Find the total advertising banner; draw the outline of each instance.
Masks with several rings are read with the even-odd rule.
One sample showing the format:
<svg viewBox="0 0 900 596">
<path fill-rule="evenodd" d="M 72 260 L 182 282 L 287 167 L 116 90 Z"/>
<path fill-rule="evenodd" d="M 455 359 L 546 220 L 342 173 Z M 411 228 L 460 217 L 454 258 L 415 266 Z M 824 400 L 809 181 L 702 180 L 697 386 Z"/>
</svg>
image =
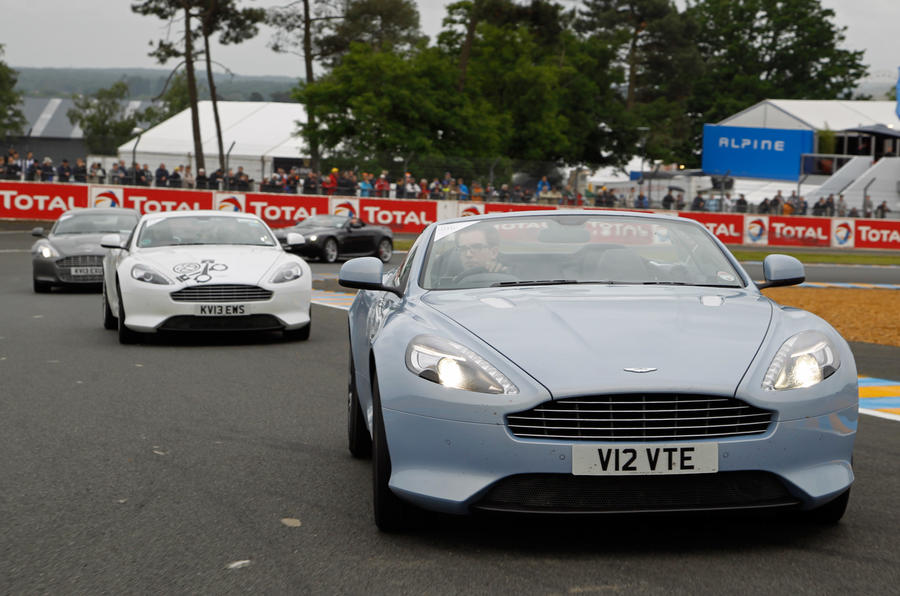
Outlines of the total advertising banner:
<svg viewBox="0 0 900 596">
<path fill-rule="evenodd" d="M 683 212 L 678 214 L 682 217 L 695 220 L 702 224 L 721 241 L 726 244 L 743 244 L 744 235 L 743 216 L 738 214 L 724 214 L 696 212 Z"/>
<path fill-rule="evenodd" d="M 741 177 L 788 180 L 795 181 L 799 178 L 801 157 L 802 153 L 812 153 L 814 140 L 813 131 L 720 126 L 704 124 L 702 164 L 703 171 L 708 174 Z"/>
<path fill-rule="evenodd" d="M 768 216 L 746 215 L 744 218 L 744 244 L 751 245 L 759 245 L 763 246 L 768 245 L 768 227 L 769 225 Z"/>
<path fill-rule="evenodd" d="M 273 227 L 289 226 L 315 214 L 355 214 L 368 222 L 388 226 L 396 233 L 419 234 L 429 223 L 467 215 L 528 210 L 555 210 L 556 206 L 519 204 L 313 196 L 259 193 L 237 193 L 139 187 L 13 182 L 0 182 L 0 219 L 17 219 L 54 221 L 64 212 L 71 209 L 95 207 L 127 207 L 146 213 L 175 210 L 209 209 L 239 211 L 256 214 Z M 724 243 L 764 246 L 814 246 L 854 249 L 900 249 L 900 220 L 859 219 L 692 212 L 679 212 L 679 216 L 697 220 Z M 595 241 L 606 241 L 610 237 L 633 243 L 653 242 L 653 231 L 605 226 L 594 230 Z"/>
<path fill-rule="evenodd" d="M 167 211 L 174 211 L 208 209 L 212 209 L 212 199 L 210 191 L 170 189 L 160 189 L 148 187 L 98 186 L 89 185 L 89 207 L 123 207 L 137 210 L 143 214 Z"/>
<path fill-rule="evenodd" d="M 855 237 L 854 242 L 856 248 L 875 249 L 900 249 L 900 222 L 896 221 L 880 220 L 855 220 Z"/>
<path fill-rule="evenodd" d="M 15 219 L 55 220 L 64 212 L 71 209 L 88 207 L 88 187 L 83 185 L 36 183 L 0 182 L 0 218 Z"/>
<path fill-rule="evenodd" d="M 240 211 L 257 215 L 273 228 L 286 227 L 293 225 L 313 215 L 329 213 L 329 198 L 324 196 L 304 196 L 261 193 L 242 193 L 214 192 L 213 197 L 213 209 L 231 211 Z"/>
<path fill-rule="evenodd" d="M 786 246 L 819 246 L 826 247 L 831 246 L 831 223 L 828 218 L 797 217 L 769 216 L 768 233 L 768 241 L 769 245 Z"/>
<path fill-rule="evenodd" d="M 330 213 L 335 214 L 355 214 L 365 221 L 390 227 L 395 233 L 409 233 L 416 234 L 420 232 L 429 224 L 437 221 L 437 201 L 426 200 L 381 199 L 330 197 Z"/>
<path fill-rule="evenodd" d="M 855 223 L 853 219 L 836 218 L 831 220 L 831 232 L 832 246 L 838 248 L 855 248 Z"/>
</svg>

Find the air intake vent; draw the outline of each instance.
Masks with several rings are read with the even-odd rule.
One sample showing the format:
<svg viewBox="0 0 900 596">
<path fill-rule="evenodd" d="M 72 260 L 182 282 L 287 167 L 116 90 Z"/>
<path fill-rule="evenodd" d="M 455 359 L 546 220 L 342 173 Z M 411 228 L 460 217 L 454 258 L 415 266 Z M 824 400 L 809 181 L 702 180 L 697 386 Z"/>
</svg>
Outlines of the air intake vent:
<svg viewBox="0 0 900 596">
<path fill-rule="evenodd" d="M 765 433 L 771 421 L 773 412 L 755 407 L 735 398 L 692 394 L 620 394 L 569 398 L 544 403 L 528 411 L 507 415 L 507 426 L 516 437 L 593 441 L 612 441 L 681 440 L 740 436 Z"/>
<path fill-rule="evenodd" d="M 254 285 L 219 284 L 217 285 L 201 285 L 185 288 L 170 294 L 172 300 L 180 302 L 245 302 L 270 300 L 273 292 Z"/>
</svg>

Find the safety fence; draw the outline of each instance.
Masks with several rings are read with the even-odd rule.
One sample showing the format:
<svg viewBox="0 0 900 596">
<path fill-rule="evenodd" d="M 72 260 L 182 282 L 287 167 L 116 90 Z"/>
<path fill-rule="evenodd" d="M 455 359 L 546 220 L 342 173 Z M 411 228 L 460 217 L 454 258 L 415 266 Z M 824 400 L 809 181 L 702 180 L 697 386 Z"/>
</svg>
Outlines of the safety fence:
<svg viewBox="0 0 900 596">
<path fill-rule="evenodd" d="M 0 182 L 0 219 L 54 220 L 69 209 L 97 207 L 127 207 L 146 213 L 163 211 L 208 209 L 238 211 L 256 214 L 273 227 L 284 227 L 316 214 L 356 214 L 366 221 L 390 227 L 395 233 L 418 234 L 430 223 L 467 215 L 530 210 L 555 210 L 564 206 L 466 201 L 389 199 L 225 192 L 160 188 L 14 182 Z M 900 249 L 900 220 L 804 217 L 746 214 L 692 212 L 663 212 L 696 220 L 701 223 L 726 244 L 797 247 L 830 247 L 852 249 Z"/>
</svg>

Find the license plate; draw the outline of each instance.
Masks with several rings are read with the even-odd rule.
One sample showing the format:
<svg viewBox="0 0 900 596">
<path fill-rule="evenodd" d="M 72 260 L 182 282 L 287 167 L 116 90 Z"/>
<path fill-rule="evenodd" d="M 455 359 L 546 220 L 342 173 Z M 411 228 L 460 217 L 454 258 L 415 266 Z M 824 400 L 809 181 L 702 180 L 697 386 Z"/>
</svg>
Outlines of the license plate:
<svg viewBox="0 0 900 596">
<path fill-rule="evenodd" d="M 196 306 L 196 314 L 200 316 L 239 316 L 248 314 L 247 306 L 242 304 L 214 304 L 210 305 L 202 304 Z"/>
<path fill-rule="evenodd" d="M 99 276 L 103 274 L 103 267 L 73 267 L 70 271 L 72 276 Z"/>
<path fill-rule="evenodd" d="M 572 446 L 572 471 L 574 475 L 636 475 L 713 473 L 718 471 L 718 443 L 645 444 L 578 444 Z"/>
</svg>

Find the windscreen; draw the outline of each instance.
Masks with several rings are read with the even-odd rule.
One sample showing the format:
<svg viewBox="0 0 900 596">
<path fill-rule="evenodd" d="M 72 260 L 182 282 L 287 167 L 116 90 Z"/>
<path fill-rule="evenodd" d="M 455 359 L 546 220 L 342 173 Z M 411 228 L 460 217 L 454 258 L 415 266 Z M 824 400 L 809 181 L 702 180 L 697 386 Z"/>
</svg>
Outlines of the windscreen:
<svg viewBox="0 0 900 596">
<path fill-rule="evenodd" d="M 275 241 L 266 226 L 258 219 L 245 217 L 205 216 L 178 216 L 149 221 L 140 230 L 137 246 L 143 248 L 184 245 L 238 245 L 271 246 L 275 245 Z"/>
<path fill-rule="evenodd" d="M 111 214 L 79 213 L 63 215 L 54 226 L 52 233 L 57 235 L 64 234 L 101 234 L 116 233 L 125 234 L 130 233 L 138 221 L 138 217 L 133 213 Z"/>
<path fill-rule="evenodd" d="M 322 227 L 326 228 L 330 227 L 339 228 L 343 226 L 348 221 L 349 217 L 338 215 L 316 215 L 305 219 L 297 224 L 298 226 L 307 227 Z"/>
<path fill-rule="evenodd" d="M 704 229 L 692 223 L 677 220 L 598 215 L 542 215 L 457 222 L 437 225 L 420 282 L 425 289 L 458 289 L 465 288 L 563 284 L 568 283 L 674 285 L 725 287 L 743 287 L 741 277 L 721 249 Z"/>
</svg>

